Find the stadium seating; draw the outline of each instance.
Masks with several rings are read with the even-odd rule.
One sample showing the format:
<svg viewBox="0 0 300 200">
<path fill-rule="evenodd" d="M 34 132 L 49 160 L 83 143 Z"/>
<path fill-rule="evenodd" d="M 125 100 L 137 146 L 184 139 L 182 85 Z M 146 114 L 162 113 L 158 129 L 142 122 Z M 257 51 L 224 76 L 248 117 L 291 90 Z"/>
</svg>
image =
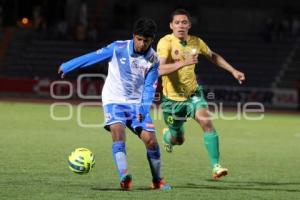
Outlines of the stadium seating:
<svg viewBox="0 0 300 200">
<path fill-rule="evenodd" d="M 283 67 L 290 52 L 293 47 L 293 41 L 278 41 L 271 43 L 265 43 L 257 34 L 243 33 L 232 34 L 226 33 L 203 33 L 200 36 L 213 50 L 221 55 L 234 66 L 246 73 L 247 80 L 243 86 L 248 87 L 272 87 L 277 80 L 277 87 L 293 87 L 294 82 L 299 79 L 299 70 L 298 66 L 300 62 L 299 58 L 300 52 L 298 51 L 284 74 L 279 81 L 277 77 Z M 42 77 L 57 78 L 57 69 L 60 64 L 65 61 L 76 56 L 98 49 L 111 38 L 108 39 L 102 43 L 90 42 L 78 42 L 70 40 L 64 40 L 37 38 L 33 32 L 22 30 L 17 31 L 11 44 L 7 51 L 5 58 L 1 60 L 1 75 L 9 76 L 34 77 Z M 237 82 L 234 80 L 230 74 L 215 66 L 205 59 L 201 58 L 200 59 L 197 69 L 199 80 L 206 85 L 219 85 L 238 86 Z M 92 68 L 94 72 L 106 73 L 107 69 L 106 64 L 99 64 L 101 67 Z M 128 33 L 125 31 L 116 31 L 110 34 L 110 37 L 121 35 L 122 37 Z"/>
<path fill-rule="evenodd" d="M 242 71 L 246 74 L 246 79 L 244 86 L 249 87 L 271 87 L 276 77 L 283 65 L 292 47 L 292 42 L 286 41 L 280 41 L 272 43 L 264 43 L 258 35 L 252 34 L 234 34 L 218 33 L 220 34 L 209 35 L 209 34 L 201 36 L 213 50 L 221 55 L 234 66 Z M 198 72 L 200 78 L 204 84 L 213 85 L 220 85 L 237 86 L 236 82 L 230 74 L 223 72 L 208 61 L 200 61 Z"/>
<path fill-rule="evenodd" d="M 39 38 L 34 37 L 34 33 L 29 33 L 28 31 L 20 30 L 15 36 L 13 41 L 10 46 L 5 57 L 1 62 L 1 74 L 7 76 L 20 77 L 40 77 L 57 78 L 57 70 L 60 64 L 65 61 L 72 58 L 85 53 L 95 50 L 101 46 L 101 44 L 94 43 L 88 42 L 77 42 L 69 40 L 37 39 Z"/>
<path fill-rule="evenodd" d="M 287 59 L 286 64 L 281 70 L 274 84 L 275 87 L 286 88 L 296 88 L 300 89 L 300 56 L 299 41 L 298 41 L 293 45 L 296 46 L 295 51 L 290 57 L 291 58 Z"/>
</svg>

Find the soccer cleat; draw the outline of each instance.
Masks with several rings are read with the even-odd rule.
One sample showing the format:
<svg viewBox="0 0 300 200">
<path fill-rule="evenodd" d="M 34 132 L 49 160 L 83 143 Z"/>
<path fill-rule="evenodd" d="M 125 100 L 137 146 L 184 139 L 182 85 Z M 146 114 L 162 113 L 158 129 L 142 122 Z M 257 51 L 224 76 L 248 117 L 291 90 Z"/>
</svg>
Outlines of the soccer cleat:
<svg viewBox="0 0 300 200">
<path fill-rule="evenodd" d="M 159 189 L 164 191 L 171 190 L 171 186 L 165 183 L 165 182 L 162 178 L 161 180 L 156 182 L 152 182 L 151 189 Z"/>
<path fill-rule="evenodd" d="M 165 134 L 167 133 L 168 129 L 169 128 L 164 128 L 162 132 L 163 136 L 163 140 L 162 141 L 163 147 L 165 150 L 166 151 L 169 153 L 172 153 L 173 149 L 173 145 L 168 143 L 164 141 Z"/>
<path fill-rule="evenodd" d="M 126 190 L 130 190 L 132 186 L 132 176 L 129 174 L 125 174 L 127 175 L 123 175 L 121 179 L 120 185 L 121 189 Z"/>
<path fill-rule="evenodd" d="M 217 164 L 216 164 L 213 169 L 212 171 L 212 175 L 215 180 L 216 180 L 222 177 L 222 176 L 226 176 L 228 173 L 228 169 L 221 167 L 221 165 Z"/>
</svg>

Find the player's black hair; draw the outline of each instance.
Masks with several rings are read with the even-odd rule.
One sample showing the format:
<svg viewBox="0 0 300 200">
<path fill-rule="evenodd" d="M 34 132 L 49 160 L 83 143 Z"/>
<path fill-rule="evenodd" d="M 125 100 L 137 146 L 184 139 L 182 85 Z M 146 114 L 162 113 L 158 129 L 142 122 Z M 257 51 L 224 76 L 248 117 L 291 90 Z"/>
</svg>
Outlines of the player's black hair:
<svg viewBox="0 0 300 200">
<path fill-rule="evenodd" d="M 155 36 L 157 31 L 157 26 L 154 20 L 153 20 L 149 18 L 140 18 L 134 23 L 133 34 L 142 36 L 147 37 L 149 37 L 154 39 Z"/>
<path fill-rule="evenodd" d="M 190 22 L 191 20 L 191 16 L 189 12 L 187 10 L 183 9 L 177 9 L 171 13 L 170 18 L 170 22 L 172 22 L 174 17 L 174 16 L 179 15 L 186 15 L 188 18 Z"/>
</svg>

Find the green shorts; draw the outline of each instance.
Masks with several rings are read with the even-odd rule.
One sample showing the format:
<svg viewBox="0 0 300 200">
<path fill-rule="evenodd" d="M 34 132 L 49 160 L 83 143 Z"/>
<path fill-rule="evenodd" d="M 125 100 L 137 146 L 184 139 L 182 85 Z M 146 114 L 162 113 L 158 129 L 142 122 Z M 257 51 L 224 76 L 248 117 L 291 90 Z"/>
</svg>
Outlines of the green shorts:
<svg viewBox="0 0 300 200">
<path fill-rule="evenodd" d="M 198 86 L 194 94 L 193 94 L 185 101 L 177 101 L 171 100 L 164 96 L 163 97 L 162 105 L 164 120 L 168 127 L 173 137 L 181 137 L 184 133 L 183 125 L 187 118 L 194 118 L 195 116 L 196 111 L 202 108 L 208 108 L 208 105 L 206 100 L 205 99 L 203 89 L 201 86 Z"/>
</svg>

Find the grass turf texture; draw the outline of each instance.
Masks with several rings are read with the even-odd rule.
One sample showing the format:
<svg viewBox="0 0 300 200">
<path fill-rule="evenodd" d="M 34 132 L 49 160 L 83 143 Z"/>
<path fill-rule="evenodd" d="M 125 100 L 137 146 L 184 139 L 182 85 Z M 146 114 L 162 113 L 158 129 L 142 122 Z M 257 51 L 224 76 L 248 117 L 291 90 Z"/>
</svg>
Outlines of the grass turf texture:
<svg viewBox="0 0 300 200">
<path fill-rule="evenodd" d="M 127 148 L 129 169 L 133 175 L 133 190 L 129 192 L 120 191 L 118 180 L 111 153 L 111 136 L 101 128 L 82 128 L 77 125 L 76 116 L 68 121 L 55 121 L 50 118 L 50 106 L 40 104 L 0 103 L 0 153 L 1 157 L 0 168 L 0 199 L 134 199 L 211 199 L 238 199 L 297 199 L 300 195 L 300 161 L 299 157 L 300 147 L 300 116 L 284 114 L 266 114 L 263 120 L 255 121 L 239 120 L 227 121 L 219 119 L 214 121 L 220 136 L 222 164 L 230 169 L 230 175 L 218 181 L 211 181 L 211 168 L 210 168 L 206 151 L 203 144 L 202 133 L 196 123 L 191 120 L 185 125 L 186 135 L 186 141 L 182 147 L 175 147 L 173 154 L 168 154 L 161 148 L 163 164 L 163 173 L 168 183 L 172 185 L 172 190 L 167 192 L 148 190 L 151 180 L 143 144 L 136 136 L 127 131 Z M 78 175 L 71 172 L 67 165 L 67 157 L 76 147 L 85 147 L 90 149 L 94 152 L 96 159 L 96 166 L 88 175 Z M 82 109 L 82 123 L 102 123 L 102 110 L 96 107 Z M 67 116 L 68 110 L 58 106 L 55 110 L 55 116 Z M 158 132 L 158 139 L 161 143 L 160 132 L 164 125 L 162 120 L 155 121 Z M 226 113 L 227 116 L 234 113 Z M 77 106 L 72 107 L 75 111 Z"/>
</svg>

